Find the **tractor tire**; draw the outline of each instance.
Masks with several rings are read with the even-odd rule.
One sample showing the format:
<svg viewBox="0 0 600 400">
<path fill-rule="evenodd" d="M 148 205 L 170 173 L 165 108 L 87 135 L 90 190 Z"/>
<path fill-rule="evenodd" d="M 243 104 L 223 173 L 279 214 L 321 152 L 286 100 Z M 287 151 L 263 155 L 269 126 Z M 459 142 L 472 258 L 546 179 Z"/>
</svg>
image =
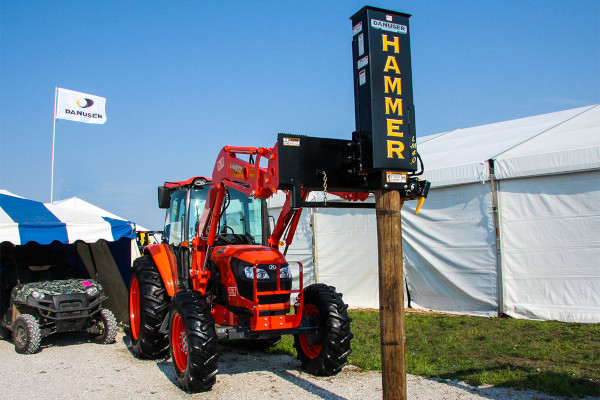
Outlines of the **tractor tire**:
<svg viewBox="0 0 600 400">
<path fill-rule="evenodd" d="M 33 354 L 39 351 L 41 341 L 41 333 L 38 321 L 32 314 L 21 314 L 15 321 L 13 328 L 13 342 L 17 353 L 24 354 Z"/>
<path fill-rule="evenodd" d="M 294 334 L 294 346 L 297 351 L 297 357 L 301 362 L 304 369 L 309 373 L 320 376 L 331 376 L 339 373 L 347 363 L 347 357 L 352 352 L 350 343 L 353 336 L 350 327 L 351 319 L 347 312 L 348 306 L 343 302 L 341 294 L 336 292 L 335 288 L 321 284 L 307 286 L 304 291 L 303 323 L 317 324 L 317 330 L 308 334 Z"/>
<path fill-rule="evenodd" d="M 205 297 L 195 291 L 181 291 L 174 295 L 171 303 L 169 336 L 172 360 L 175 371 L 176 378 L 179 384 L 185 391 L 192 392 L 209 391 L 215 383 L 218 370 L 218 359 L 217 344 L 218 340 L 210 307 Z"/>
<path fill-rule="evenodd" d="M 108 309 L 103 308 L 99 312 L 97 324 L 100 329 L 100 334 L 94 337 L 94 342 L 101 344 L 111 344 L 115 342 L 116 335 L 117 331 L 117 324 L 116 319 L 113 313 Z"/>
<path fill-rule="evenodd" d="M 130 331 L 132 342 L 132 350 L 136 357 L 144 359 L 158 359 L 166 356 L 169 348 L 168 335 L 160 332 L 160 328 L 168 313 L 169 299 L 165 286 L 151 256 L 146 255 L 138 258 L 134 261 L 129 288 L 129 313 Z"/>
</svg>

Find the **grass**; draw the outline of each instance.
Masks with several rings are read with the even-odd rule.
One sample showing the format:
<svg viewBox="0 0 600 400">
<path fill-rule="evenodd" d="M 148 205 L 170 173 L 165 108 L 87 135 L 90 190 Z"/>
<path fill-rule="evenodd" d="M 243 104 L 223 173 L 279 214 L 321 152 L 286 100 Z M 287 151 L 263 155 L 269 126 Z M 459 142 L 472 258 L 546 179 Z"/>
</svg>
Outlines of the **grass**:
<svg viewBox="0 0 600 400">
<path fill-rule="evenodd" d="M 461 380 L 473 385 L 490 385 L 523 389 L 534 389 L 549 394 L 567 396 L 600 396 L 600 324 L 581 324 L 550 321 L 534 321 L 505 318 L 489 318 L 435 314 L 410 313 L 406 315 L 406 360 L 408 372 L 419 376 Z M 381 370 L 379 315 L 378 311 L 351 311 L 353 338 L 352 345 L 353 351 L 348 361 L 363 370 Z M 281 343 L 269 352 L 296 355 L 292 337 L 284 337 Z"/>
</svg>

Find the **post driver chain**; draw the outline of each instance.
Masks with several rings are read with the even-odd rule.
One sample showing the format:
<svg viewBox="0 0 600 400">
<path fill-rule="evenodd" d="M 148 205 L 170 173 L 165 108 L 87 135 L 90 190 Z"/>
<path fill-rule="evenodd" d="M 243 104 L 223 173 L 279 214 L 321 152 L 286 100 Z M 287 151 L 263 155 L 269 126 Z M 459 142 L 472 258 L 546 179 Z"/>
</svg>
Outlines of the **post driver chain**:
<svg viewBox="0 0 600 400">
<path fill-rule="evenodd" d="M 325 207 L 327 203 L 327 175 L 326 171 L 322 171 L 323 179 L 323 185 L 324 201 Z"/>
</svg>

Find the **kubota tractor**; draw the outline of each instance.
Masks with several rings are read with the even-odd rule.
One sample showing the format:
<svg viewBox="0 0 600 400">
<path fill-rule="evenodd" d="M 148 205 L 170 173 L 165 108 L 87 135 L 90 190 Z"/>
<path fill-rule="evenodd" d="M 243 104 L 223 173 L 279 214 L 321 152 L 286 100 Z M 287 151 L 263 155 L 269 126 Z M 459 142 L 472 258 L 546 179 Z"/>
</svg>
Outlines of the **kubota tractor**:
<svg viewBox="0 0 600 400">
<path fill-rule="evenodd" d="M 309 191 L 318 190 L 336 194 L 348 200 L 365 200 L 370 190 L 366 178 L 351 172 L 346 164 L 352 153 L 351 142 L 333 139 L 322 139 L 279 134 L 277 145 L 272 148 L 224 147 L 219 155 L 211 178 L 196 177 L 180 182 L 168 182 L 158 190 L 159 206 L 167 209 L 163 243 L 145 246 L 142 256 L 134 262 L 129 293 L 130 326 L 134 352 L 137 357 L 153 359 L 165 357 L 170 350 L 177 380 L 182 388 L 192 392 L 209 390 L 215 384 L 218 367 L 217 339 L 248 339 L 252 347 L 270 347 L 285 334 L 294 334 L 294 345 L 303 368 L 312 374 L 330 376 L 338 373 L 347 363 L 353 337 L 346 305 L 334 287 L 321 284 L 304 285 L 302 264 L 289 261 L 284 256 L 292 241 L 303 206 L 335 206 L 332 202 L 310 203 L 306 201 Z M 271 233 L 265 200 L 278 190 L 286 191 L 287 199 Z M 404 198 L 423 198 L 429 185 L 412 178 L 404 186 Z M 374 206 L 355 202 L 355 206 Z M 279 245 L 286 246 L 282 254 Z M 359 189 L 356 193 L 346 189 Z"/>
</svg>

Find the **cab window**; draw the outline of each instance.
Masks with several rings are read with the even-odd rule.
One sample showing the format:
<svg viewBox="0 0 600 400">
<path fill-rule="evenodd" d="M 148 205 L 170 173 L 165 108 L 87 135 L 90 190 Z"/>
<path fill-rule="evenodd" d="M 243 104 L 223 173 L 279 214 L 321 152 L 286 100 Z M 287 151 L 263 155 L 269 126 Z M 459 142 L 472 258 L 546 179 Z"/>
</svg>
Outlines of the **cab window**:
<svg viewBox="0 0 600 400">
<path fill-rule="evenodd" d="M 198 225 L 205 207 L 206 197 L 208 190 L 203 187 L 194 187 L 191 192 L 190 199 L 189 211 L 190 215 L 189 232 L 189 237 L 190 239 L 196 236 Z"/>
<path fill-rule="evenodd" d="M 170 214 L 168 218 L 169 222 L 169 244 L 178 245 L 185 239 L 184 233 L 185 221 L 185 207 L 187 191 L 176 191 L 171 196 L 171 203 Z"/>
</svg>

